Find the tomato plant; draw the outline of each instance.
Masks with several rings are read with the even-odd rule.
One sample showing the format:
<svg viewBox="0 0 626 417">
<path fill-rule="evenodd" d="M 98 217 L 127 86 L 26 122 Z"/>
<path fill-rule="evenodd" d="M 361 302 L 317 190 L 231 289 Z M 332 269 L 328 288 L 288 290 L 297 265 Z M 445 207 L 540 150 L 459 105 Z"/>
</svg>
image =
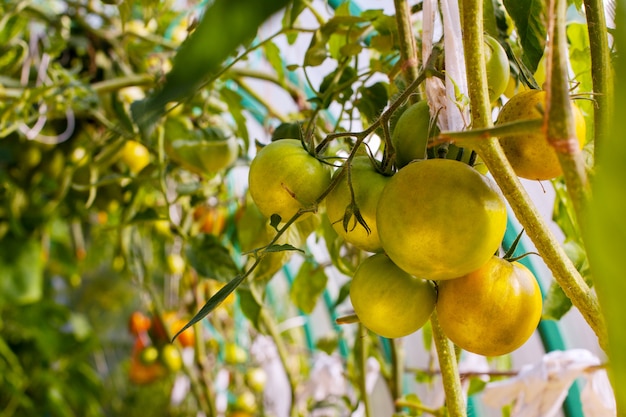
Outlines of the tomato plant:
<svg viewBox="0 0 626 417">
<path fill-rule="evenodd" d="M 521 366 L 537 364 L 544 350 L 586 348 L 599 359 L 581 375 L 595 379 L 584 391 L 608 399 L 600 415 L 622 415 L 626 407 L 619 255 L 624 234 L 619 193 L 624 172 L 619 114 L 624 94 L 616 52 L 624 48 L 623 29 L 610 20 L 614 6 L 598 2 L 441 0 L 382 2 L 363 11 L 364 1 L 215 0 L 210 2 L 109 1 L 3 2 L 0 8 L 0 321 L 0 407 L 5 415 L 33 416 L 170 415 L 240 416 L 377 415 L 383 408 L 398 416 L 478 414 L 488 402 L 480 391 L 525 379 Z M 498 256 L 522 227 L 518 250 L 529 270 Z M 504 357 L 486 361 L 477 378 L 468 353 Z M 572 321 L 557 321 L 573 308 L 578 338 L 560 337 Z M 566 415 L 578 417 L 575 388 L 565 398 Z M 542 394 L 551 393 L 559 376 L 532 383 Z M 568 387 L 560 387 L 559 398 L 540 400 L 556 410 Z M 501 413 L 514 415 L 524 403 L 519 399 Z M 542 300 L 534 278 L 549 287 Z M 529 196 L 525 189 L 536 186 L 547 192 Z M 549 182 L 522 184 L 517 177 Z M 613 388 L 603 376 L 611 372 Z"/>
</svg>

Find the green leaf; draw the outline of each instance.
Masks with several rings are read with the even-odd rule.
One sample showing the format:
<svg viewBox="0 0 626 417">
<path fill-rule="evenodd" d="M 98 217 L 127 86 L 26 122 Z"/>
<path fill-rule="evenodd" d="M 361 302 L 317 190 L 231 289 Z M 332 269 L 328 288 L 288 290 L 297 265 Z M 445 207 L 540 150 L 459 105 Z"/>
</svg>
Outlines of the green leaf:
<svg viewBox="0 0 626 417">
<path fill-rule="evenodd" d="M 254 292 L 253 284 L 251 284 L 250 288 L 246 288 L 240 287 L 237 292 L 238 297 L 239 305 L 242 311 L 246 317 L 253 325 L 259 331 L 259 319 L 262 307 L 261 301 L 257 295 Z"/>
<path fill-rule="evenodd" d="M 239 269 L 232 258 L 228 250 L 219 241 L 217 237 L 211 234 L 202 234 L 191 239 L 187 248 L 187 257 L 190 264 L 199 274 L 205 277 L 215 279 L 222 282 L 226 282 L 239 273 Z"/>
<path fill-rule="evenodd" d="M 159 220 L 164 218 L 164 215 L 160 215 L 154 208 L 151 207 L 146 209 L 135 214 L 129 222 L 130 223 L 142 222 Z"/>
<path fill-rule="evenodd" d="M 328 279 L 322 267 L 305 261 L 301 267 L 292 284 L 290 291 L 290 297 L 295 306 L 306 314 L 310 314 L 313 310 L 319 297 L 324 291 Z"/>
<path fill-rule="evenodd" d="M 290 244 L 275 244 L 270 246 L 265 249 L 266 252 L 271 253 L 289 251 L 298 251 L 304 253 L 304 251 Z"/>
<path fill-rule="evenodd" d="M 5 303 L 14 304 L 27 304 L 39 301 L 43 294 L 43 253 L 41 242 L 33 238 L 12 237 L 9 233 L 0 242 L 0 305 Z"/>
<path fill-rule="evenodd" d="M 156 121 L 164 114 L 166 103 L 181 100 L 194 94 L 211 75 L 216 73 L 225 60 L 235 51 L 238 46 L 250 40 L 256 35 L 258 27 L 268 18 L 287 4 L 289 0 L 214 0 L 204 12 L 202 19 L 193 33 L 181 46 L 174 58 L 172 70 L 167 74 L 164 86 L 145 100 L 133 103 L 132 108 L 133 118 L 143 132 L 147 133 L 151 131 Z"/>
<path fill-rule="evenodd" d="M 469 396 L 477 394 L 483 391 L 487 384 L 487 382 L 479 378 L 475 377 L 474 377 L 470 379 L 470 382 L 467 395 Z"/>
<path fill-rule="evenodd" d="M 533 74 L 536 70 L 539 62 L 544 53 L 547 35 L 546 2 L 542 0 L 503 0 L 503 4 L 514 22 L 520 39 L 520 43 L 523 51 L 522 61 Z"/>
<path fill-rule="evenodd" d="M 561 287 L 556 282 L 552 282 L 545 300 L 544 299 L 542 318 L 544 320 L 559 320 L 572 308 L 572 302 L 565 294 Z"/>
<path fill-rule="evenodd" d="M 349 295 L 350 291 L 350 281 L 348 281 L 341 286 L 339 290 L 339 293 L 335 302 L 333 305 L 333 310 L 335 309 L 347 299 Z"/>
<path fill-rule="evenodd" d="M 285 74 L 285 69 L 283 60 L 280 53 L 280 49 L 276 45 L 275 43 L 270 41 L 265 43 L 263 47 L 265 54 L 266 58 L 276 73 L 279 81 L 282 83 L 284 82 Z"/>
<path fill-rule="evenodd" d="M 242 103 L 242 97 L 236 92 L 228 88 L 224 88 L 219 91 L 221 95 L 228 107 L 229 113 L 233 118 L 237 126 L 237 132 L 239 137 L 243 139 L 246 147 L 247 148 L 249 144 L 249 135 L 247 127 L 246 118 L 243 113 L 245 109 Z"/>
<path fill-rule="evenodd" d="M 182 328 L 173 336 L 172 340 L 175 340 L 177 336 L 187 329 L 203 319 L 222 303 L 245 279 L 245 275 L 242 274 L 237 276 L 225 285 L 216 293 L 210 298 L 196 315 Z"/>
<path fill-rule="evenodd" d="M 288 2 L 283 19 L 283 26 L 288 27 L 293 27 L 299 15 L 305 10 L 306 6 L 305 1 L 301 0 L 293 0 Z"/>
<path fill-rule="evenodd" d="M 357 90 L 360 96 L 355 104 L 364 118 L 371 124 L 378 118 L 387 105 L 389 100 L 387 88 L 388 84 L 382 82 L 378 82 L 368 87 L 361 87 Z"/>
</svg>

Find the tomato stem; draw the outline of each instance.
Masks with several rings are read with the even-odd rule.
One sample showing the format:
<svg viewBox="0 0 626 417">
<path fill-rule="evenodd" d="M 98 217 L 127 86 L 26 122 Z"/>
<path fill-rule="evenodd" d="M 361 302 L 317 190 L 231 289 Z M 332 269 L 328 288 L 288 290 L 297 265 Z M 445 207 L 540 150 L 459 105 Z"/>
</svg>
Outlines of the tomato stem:
<svg viewBox="0 0 626 417">
<path fill-rule="evenodd" d="M 446 404 L 449 417 L 464 417 L 467 415 L 459 374 L 457 360 L 453 344 L 444 333 L 440 326 L 436 309 L 430 318 L 434 341 L 440 366 L 442 381 L 446 398 Z"/>
<path fill-rule="evenodd" d="M 591 193 L 582 152 L 581 153 L 576 135 L 572 108 L 570 104 L 568 80 L 567 41 L 565 16 L 566 10 L 566 0 L 550 0 L 550 9 L 548 57 L 546 102 L 547 110 L 544 115 L 544 122 L 547 127 L 547 139 L 556 151 L 563 173 L 568 192 L 573 204 L 580 226 L 585 225 L 582 221 Z"/>
<path fill-rule="evenodd" d="M 585 12 L 589 37 L 591 60 L 591 71 L 595 103 L 594 110 L 594 152 L 601 153 L 608 136 L 607 132 L 612 119 L 613 88 L 612 71 L 605 14 L 604 9 L 604 2 L 601 0 L 584 0 Z"/>
<path fill-rule="evenodd" d="M 296 382 L 292 373 L 289 368 L 289 353 L 283 339 L 282 338 L 274 320 L 268 313 L 265 307 L 261 307 L 259 314 L 259 318 L 260 322 L 273 340 L 275 344 L 279 358 L 283 366 L 288 382 L 290 389 L 290 411 L 289 415 L 293 417 L 297 416 L 296 399 L 295 395 L 296 389 Z"/>
<path fill-rule="evenodd" d="M 398 29 L 398 34 L 400 41 L 400 52 L 402 65 L 401 66 L 406 82 L 410 83 L 419 77 L 418 69 L 419 63 L 416 51 L 415 38 L 413 34 L 411 22 L 411 15 L 409 6 L 407 0 L 394 0 L 394 5 L 396 13 L 396 21 Z M 409 101 L 412 105 L 419 100 L 419 96 L 410 96 Z"/>
</svg>

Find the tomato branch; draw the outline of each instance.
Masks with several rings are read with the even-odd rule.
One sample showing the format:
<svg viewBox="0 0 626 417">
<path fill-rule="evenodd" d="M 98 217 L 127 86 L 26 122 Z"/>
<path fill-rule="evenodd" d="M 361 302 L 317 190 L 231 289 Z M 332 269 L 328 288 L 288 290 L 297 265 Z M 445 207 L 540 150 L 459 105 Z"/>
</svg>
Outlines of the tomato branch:
<svg viewBox="0 0 626 417">
<path fill-rule="evenodd" d="M 583 156 L 576 136 L 573 113 L 570 104 L 568 78 L 567 41 L 565 15 L 566 11 L 566 2 L 561 0 L 550 0 L 550 19 L 548 27 L 549 33 L 547 80 L 548 85 L 546 102 L 547 108 L 544 117 L 544 121 L 547 126 L 547 139 L 555 150 L 562 168 L 566 185 L 580 224 L 584 225 L 583 218 L 591 192 Z"/>
<path fill-rule="evenodd" d="M 584 0 L 585 12 L 589 37 L 591 60 L 591 71 L 595 103 L 594 112 L 594 149 L 596 153 L 601 152 L 608 138 L 608 128 L 612 119 L 613 88 L 612 71 L 606 26 L 606 20 L 604 10 L 604 2 L 601 0 Z"/>
<path fill-rule="evenodd" d="M 436 309 L 435 309 L 430 320 L 432 328 L 434 342 L 436 349 L 440 367 L 444 391 L 446 396 L 446 405 L 448 409 L 449 416 L 454 417 L 463 417 L 467 415 L 458 369 L 458 365 L 453 343 L 446 336 L 440 326 Z"/>
<path fill-rule="evenodd" d="M 398 33 L 400 40 L 401 68 L 408 84 L 413 81 L 419 76 L 418 70 L 419 62 L 411 22 L 411 14 L 407 0 L 394 0 L 394 5 L 396 13 L 396 21 L 398 29 Z M 418 100 L 410 99 L 412 104 Z"/>
</svg>

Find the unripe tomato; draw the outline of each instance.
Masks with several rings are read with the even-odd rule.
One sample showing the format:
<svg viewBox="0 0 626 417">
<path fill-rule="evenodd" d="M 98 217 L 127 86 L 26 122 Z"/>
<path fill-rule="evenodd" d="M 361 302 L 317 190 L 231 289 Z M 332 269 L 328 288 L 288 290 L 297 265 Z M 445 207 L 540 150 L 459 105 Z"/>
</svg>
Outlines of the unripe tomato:
<svg viewBox="0 0 626 417">
<path fill-rule="evenodd" d="M 263 391 L 266 385 L 267 381 L 267 374 L 263 368 L 258 367 L 254 367 L 247 370 L 245 377 L 247 385 L 255 392 L 259 393 Z"/>
<path fill-rule="evenodd" d="M 162 362 L 165 366 L 170 372 L 178 372 L 182 367 L 182 357 L 178 349 L 173 344 L 167 344 L 162 347 L 160 354 L 160 358 Z"/>
<path fill-rule="evenodd" d="M 123 163 L 127 165 L 132 173 L 136 174 L 143 170 L 150 162 L 150 155 L 148 149 L 142 144 L 134 140 L 130 140 L 125 143 L 120 152 L 120 158 Z"/>
<path fill-rule="evenodd" d="M 430 111 L 427 100 L 422 100 L 408 107 L 399 118 L 393 130 L 391 139 L 396 153 L 396 164 L 399 168 L 403 167 L 413 160 L 426 158 L 426 151 L 429 137 L 437 134 L 438 130 L 435 124 L 431 127 Z"/>
<path fill-rule="evenodd" d="M 329 167 L 308 153 L 303 147 L 300 141 L 293 139 L 282 139 L 271 143 L 260 150 L 250 165 L 249 178 L 249 193 L 262 214 L 267 218 L 276 213 L 281 217 L 282 221 L 286 221 L 293 217 L 299 210 L 310 206 L 318 199 L 330 184 L 331 178 Z M 302 220 L 305 216 L 301 216 L 298 220 Z"/>
<path fill-rule="evenodd" d="M 556 152 L 547 139 L 545 132 L 539 130 L 535 133 L 513 135 L 499 138 L 500 143 L 511 165 L 519 177 L 534 180 L 547 180 L 556 178 L 562 174 L 562 170 Z M 538 90 L 530 90 L 515 95 L 503 106 L 497 120 L 496 125 L 544 117 L 539 108 L 545 108 L 546 92 Z M 585 142 L 586 128 L 584 117 L 576 105 L 572 103 L 571 106 L 574 117 L 579 148 L 582 148 Z"/>
<path fill-rule="evenodd" d="M 234 365 L 241 364 L 245 363 L 248 356 L 246 350 L 241 347 L 235 343 L 231 342 L 227 342 L 224 347 L 224 361 L 228 364 Z"/>
<path fill-rule="evenodd" d="M 237 158 L 239 150 L 236 138 L 219 127 L 212 127 L 201 129 L 197 128 L 187 120 L 176 118 L 170 118 L 166 121 L 165 128 L 166 139 L 165 150 L 169 157 L 186 169 L 199 175 L 213 175 L 233 165 Z"/>
<path fill-rule="evenodd" d="M 397 266 L 384 254 L 376 254 L 364 260 L 356 270 L 350 286 L 350 298 L 355 311 L 361 323 L 367 328 L 381 336 L 389 338 L 403 337 L 416 331 L 426 323 L 434 309 L 437 296 L 434 285 L 429 281 L 411 276 Z"/>
<path fill-rule="evenodd" d="M 490 102 L 497 100 L 504 92 L 508 86 L 510 75 L 510 70 L 509 61 L 506 52 L 500 43 L 494 38 L 489 35 L 485 35 L 484 39 L 485 45 L 485 60 L 487 75 L 487 80 Z"/>
<path fill-rule="evenodd" d="M 166 262 L 169 273 L 174 274 L 181 274 L 184 272 L 186 264 L 184 258 L 180 254 L 174 253 L 169 253 L 166 258 Z"/>
<path fill-rule="evenodd" d="M 154 364 L 152 363 L 156 362 L 159 356 L 159 353 L 157 348 L 153 346 L 147 346 L 140 352 L 139 357 L 142 364 L 147 365 Z"/>
<path fill-rule="evenodd" d="M 359 211 L 369 230 L 359 223 L 355 215 L 352 216 L 347 225 L 344 225 L 344 216 L 347 210 L 354 210 L 350 207 L 352 196 L 348 182 L 348 177 L 345 172 L 342 178 L 328 195 L 326 199 L 326 213 L 335 231 L 348 242 L 365 251 L 374 252 L 380 251 L 382 247 L 378 234 L 378 229 L 376 223 L 376 212 L 380 194 L 390 178 L 378 172 L 367 156 L 356 156 L 352 162 L 350 172 L 352 189 L 354 194 L 354 199 Z M 341 171 L 337 171 L 335 175 L 339 175 Z M 344 171 L 348 168 L 344 166 L 342 170 Z"/>
<path fill-rule="evenodd" d="M 445 334 L 462 349 L 485 356 L 496 356 L 509 353 L 518 348 L 528 340 L 538 325 L 542 311 L 542 298 L 539 286 L 534 276 L 528 269 L 518 262 L 511 262 L 494 256 L 487 263 L 477 270 L 457 279 L 440 282 L 437 309 L 440 325 Z"/>
<path fill-rule="evenodd" d="M 433 280 L 453 279 L 475 270 L 484 264 L 499 247 L 506 228 L 506 205 L 501 195 L 489 179 L 464 163 L 446 159 L 430 159 L 411 163 L 400 170 L 391 178 L 382 193 L 377 211 L 377 224 L 383 248 L 394 263 L 407 272 L 417 277 Z"/>
</svg>

